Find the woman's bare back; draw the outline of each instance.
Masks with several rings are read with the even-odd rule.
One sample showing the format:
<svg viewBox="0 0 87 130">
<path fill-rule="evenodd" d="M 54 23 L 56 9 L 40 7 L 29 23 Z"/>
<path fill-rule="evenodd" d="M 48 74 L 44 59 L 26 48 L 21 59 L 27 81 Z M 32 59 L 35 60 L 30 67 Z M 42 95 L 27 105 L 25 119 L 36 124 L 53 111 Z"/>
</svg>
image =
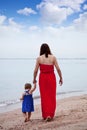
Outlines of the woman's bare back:
<svg viewBox="0 0 87 130">
<path fill-rule="evenodd" d="M 38 57 L 39 62 L 40 64 L 44 64 L 53 65 L 55 60 L 55 57 L 52 55 L 48 55 L 48 57 L 45 57 L 45 55 L 42 55 Z"/>
</svg>

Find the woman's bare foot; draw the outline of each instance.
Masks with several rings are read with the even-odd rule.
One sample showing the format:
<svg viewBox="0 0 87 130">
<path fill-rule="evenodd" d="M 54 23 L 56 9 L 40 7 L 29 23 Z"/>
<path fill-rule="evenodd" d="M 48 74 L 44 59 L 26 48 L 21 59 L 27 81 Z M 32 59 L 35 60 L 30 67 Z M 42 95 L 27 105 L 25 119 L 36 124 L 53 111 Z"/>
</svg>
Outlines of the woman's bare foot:
<svg viewBox="0 0 87 130">
<path fill-rule="evenodd" d="M 48 122 L 52 120 L 53 119 L 49 116 L 48 116 L 45 121 Z"/>
</svg>

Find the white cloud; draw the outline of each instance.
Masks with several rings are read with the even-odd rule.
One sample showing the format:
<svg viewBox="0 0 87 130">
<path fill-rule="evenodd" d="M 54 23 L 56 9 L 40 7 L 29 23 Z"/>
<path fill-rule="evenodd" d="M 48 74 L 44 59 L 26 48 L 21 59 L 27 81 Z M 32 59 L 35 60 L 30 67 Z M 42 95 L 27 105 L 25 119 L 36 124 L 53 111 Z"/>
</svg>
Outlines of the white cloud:
<svg viewBox="0 0 87 130">
<path fill-rule="evenodd" d="M 12 31 L 8 26 L 7 31 L 4 28 L 3 33 L 3 37 L 0 38 L 0 57 L 23 57 L 21 58 L 26 57 L 24 58 L 31 57 L 37 57 L 39 54 L 39 50 L 40 46 L 43 42 L 47 42 L 50 46 L 52 50 L 52 53 L 56 55 L 58 57 L 87 57 L 87 45 L 86 40 L 87 42 L 87 37 L 86 32 L 83 36 L 83 32 L 77 32 L 75 31 L 73 26 L 71 27 L 65 28 L 63 27 L 59 28 L 55 28 L 51 26 L 47 26 L 49 27 L 45 27 L 39 31 L 40 30 L 34 31 L 26 31 L 26 32 L 22 30 L 20 32 L 16 32 Z M 0 33 L 2 33 L 1 31 Z"/>
<path fill-rule="evenodd" d="M 15 22 L 13 18 L 8 18 L 10 19 L 6 18 L 6 16 L 4 16 L 4 20 L 3 21 L 1 25 L 0 23 L 0 41 L 2 45 L 1 39 L 5 39 L 3 40 L 8 39 L 12 38 L 11 37 L 15 36 L 16 37 L 17 36 L 20 31 L 21 33 L 21 31 L 24 27 L 21 25 Z M 10 40 L 6 40 L 7 42 Z M 1 16 L 1 18 L 2 18 L 2 17 Z M 6 21 L 5 22 L 5 20 L 6 20 Z M 4 23 L 5 23 L 5 24 L 4 25 Z M 7 23 L 7 24 L 6 25 L 6 23 Z M 10 35 L 10 38 L 9 37 Z"/>
<path fill-rule="evenodd" d="M 0 17 L 0 25 L 3 24 L 6 19 L 6 16 L 2 15 Z"/>
<path fill-rule="evenodd" d="M 30 25 L 29 30 L 34 31 L 38 30 L 40 28 L 37 26 L 31 26 Z"/>
<path fill-rule="evenodd" d="M 52 53 L 56 55 L 58 57 L 87 57 L 87 30 L 84 31 L 83 29 L 83 20 L 84 22 L 84 29 L 87 29 L 87 22 L 86 17 L 87 19 L 87 13 L 83 13 L 85 14 L 80 15 L 79 19 L 76 20 L 72 25 L 73 26 L 65 27 L 60 27 L 60 28 L 49 26 L 42 27 L 40 28 L 35 25 L 27 28 L 26 32 L 23 27 L 19 24 L 15 22 L 13 18 L 5 19 L 8 21 L 8 25 L 7 25 L 2 22 L 3 24 L 0 25 L 0 57 L 20 57 L 24 58 L 23 57 L 27 58 L 28 57 L 37 57 L 39 54 L 39 50 L 40 46 L 43 42 L 47 42 L 50 46 L 52 50 Z M 81 28 L 79 32 L 79 27 L 77 28 L 78 24 L 80 26 L 82 26 L 82 30 Z M 78 31 L 75 30 L 78 29 Z M 86 31 L 86 33 L 84 32 Z"/>
<path fill-rule="evenodd" d="M 21 9 L 17 11 L 18 14 L 22 14 L 27 16 L 31 14 L 36 14 L 36 11 L 35 11 L 30 8 L 25 7 L 24 9 Z"/>
<path fill-rule="evenodd" d="M 80 9 L 82 2 L 83 4 L 84 0 L 60 0 L 62 1 L 58 0 L 53 1 L 55 0 L 45 0 L 42 2 L 38 5 L 37 4 L 37 9 L 41 10 L 40 11 L 41 17 L 42 17 L 42 21 L 44 21 L 50 24 L 60 24 L 65 20 L 66 20 L 68 16 L 75 13 L 75 12 L 79 12 L 81 11 L 81 7 Z"/>
<path fill-rule="evenodd" d="M 51 3 L 60 7 L 62 6 L 69 7 L 76 11 L 76 10 L 79 11 L 80 11 L 80 4 L 81 4 L 86 0 L 44 0 L 43 4 L 44 2 L 45 4 L 49 2 L 51 2 Z"/>
<path fill-rule="evenodd" d="M 82 31 L 86 31 L 87 33 L 87 12 L 84 13 L 79 15 L 81 16 L 77 19 L 75 20 L 74 21 L 74 25 L 76 29 L 77 30 Z"/>
<path fill-rule="evenodd" d="M 63 21 L 67 19 L 67 15 L 71 14 L 72 13 L 74 12 L 69 8 L 65 9 L 67 8 L 60 8 L 56 5 L 54 5 L 51 3 L 47 3 L 45 6 L 40 9 L 42 17 L 42 20 L 48 22 L 46 23 L 55 24 L 59 24 Z"/>
<path fill-rule="evenodd" d="M 87 4 L 85 4 L 83 8 L 85 10 L 87 10 Z"/>
<path fill-rule="evenodd" d="M 14 21 L 14 18 L 10 18 L 8 19 L 9 27 L 10 28 L 15 31 L 19 32 L 22 27 L 23 29 L 23 26 L 19 24 Z"/>
</svg>

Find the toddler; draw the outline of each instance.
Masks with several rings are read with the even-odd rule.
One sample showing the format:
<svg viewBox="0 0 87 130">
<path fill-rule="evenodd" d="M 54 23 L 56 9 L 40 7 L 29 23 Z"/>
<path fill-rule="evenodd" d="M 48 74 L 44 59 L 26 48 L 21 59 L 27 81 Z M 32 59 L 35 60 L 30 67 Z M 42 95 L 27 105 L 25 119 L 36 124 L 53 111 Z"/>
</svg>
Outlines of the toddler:
<svg viewBox="0 0 87 130">
<path fill-rule="evenodd" d="M 33 89 L 32 86 L 30 83 L 26 83 L 24 87 L 25 88 L 25 92 L 23 93 L 21 98 L 19 99 L 22 100 L 23 100 L 22 105 L 22 111 L 25 118 L 24 122 L 25 122 L 29 121 L 31 116 L 31 112 L 35 111 L 34 110 L 34 106 L 33 101 L 32 93 L 36 88 L 36 84 L 35 82 Z"/>
</svg>

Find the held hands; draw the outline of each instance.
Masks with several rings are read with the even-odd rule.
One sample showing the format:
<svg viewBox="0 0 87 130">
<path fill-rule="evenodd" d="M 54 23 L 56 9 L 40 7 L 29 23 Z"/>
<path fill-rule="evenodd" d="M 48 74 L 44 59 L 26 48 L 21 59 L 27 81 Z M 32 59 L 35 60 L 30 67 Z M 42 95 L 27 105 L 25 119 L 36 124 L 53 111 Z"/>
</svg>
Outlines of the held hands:
<svg viewBox="0 0 87 130">
<path fill-rule="evenodd" d="M 35 91 L 36 87 L 36 83 L 34 83 L 34 87 L 29 91 L 29 94 L 31 94 Z"/>
<path fill-rule="evenodd" d="M 29 94 L 32 94 L 34 92 L 31 90 L 30 89 Z"/>
</svg>

